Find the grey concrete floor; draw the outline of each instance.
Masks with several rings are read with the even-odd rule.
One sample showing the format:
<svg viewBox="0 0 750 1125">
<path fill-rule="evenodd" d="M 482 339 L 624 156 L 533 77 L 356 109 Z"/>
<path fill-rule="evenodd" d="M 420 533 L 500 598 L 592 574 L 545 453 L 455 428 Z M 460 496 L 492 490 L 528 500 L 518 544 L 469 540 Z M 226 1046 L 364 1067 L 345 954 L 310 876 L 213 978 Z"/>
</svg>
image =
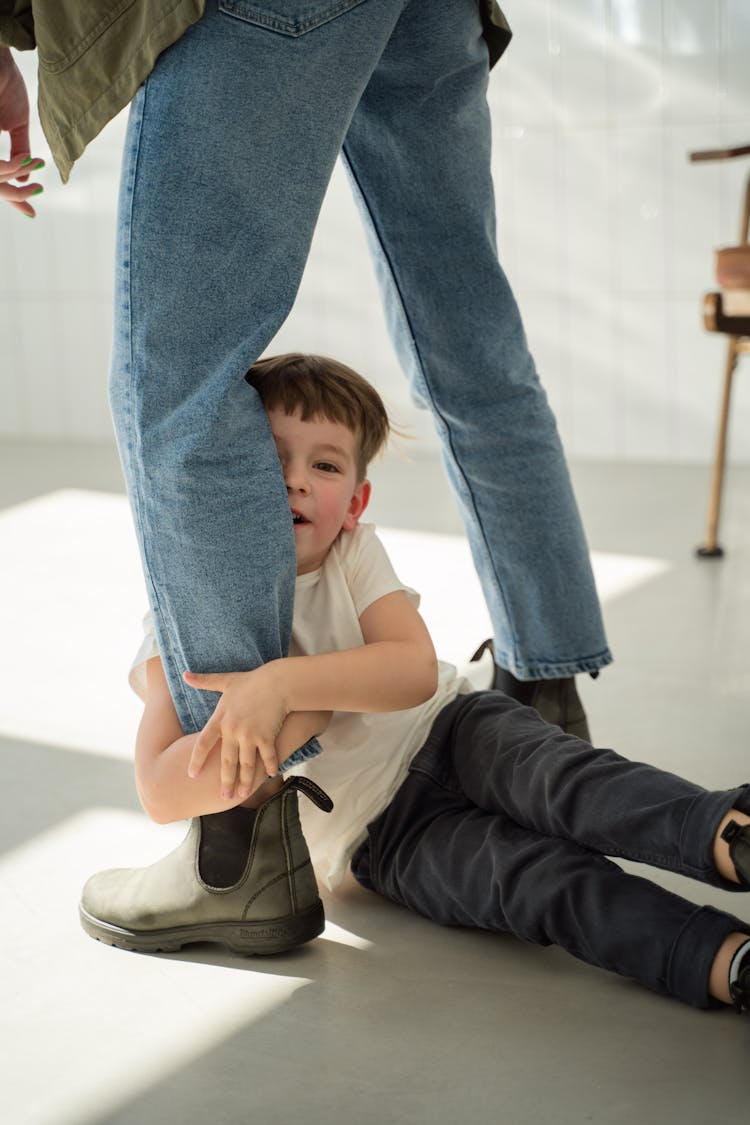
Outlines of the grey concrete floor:
<svg viewBox="0 0 750 1125">
<path fill-rule="evenodd" d="M 4 445 L 0 452 L 0 557 L 6 572 L 2 604 L 6 699 L 0 710 L 5 809 L 0 821 L 0 890 L 4 901 L 2 1119 L 16 1125 L 142 1125 L 146 1123 L 322 1122 L 511 1123 L 515 1125 L 746 1122 L 750 1023 L 729 1012 L 701 1013 L 577 962 L 558 950 L 536 948 L 504 936 L 439 928 L 353 885 L 326 899 L 326 937 L 284 957 L 247 962 L 206 946 L 170 956 L 140 957 L 93 943 L 78 930 L 75 912 L 78 887 L 89 872 L 112 863 L 146 862 L 166 852 L 183 833 L 150 826 L 138 809 L 127 755 L 133 714 L 114 694 L 102 713 L 88 703 L 97 686 L 96 652 L 71 650 L 70 660 L 53 659 L 49 634 L 77 596 L 103 617 L 129 606 L 136 575 L 116 459 L 109 448 Z M 692 467 L 575 465 L 574 478 L 592 549 L 607 558 L 657 560 L 644 579 L 605 599 L 605 617 L 616 662 L 599 680 L 581 685 L 596 741 L 717 788 L 750 780 L 750 469 L 731 470 L 726 499 L 723 562 L 699 561 L 691 554 L 702 528 L 707 472 Z M 372 517 L 381 525 L 447 535 L 460 533 L 456 511 L 435 461 L 417 458 L 410 465 L 394 460 L 376 469 Z M 726 906 L 750 919 L 750 904 L 661 872 L 654 880 L 697 901 Z M 18 624 L 37 603 L 42 611 L 18 671 L 14 654 Z M 88 627 L 78 605 L 71 606 L 71 633 Z M 52 680 L 65 683 L 71 661 L 78 670 L 63 694 Z M 124 632 L 115 663 L 130 656 Z"/>
</svg>

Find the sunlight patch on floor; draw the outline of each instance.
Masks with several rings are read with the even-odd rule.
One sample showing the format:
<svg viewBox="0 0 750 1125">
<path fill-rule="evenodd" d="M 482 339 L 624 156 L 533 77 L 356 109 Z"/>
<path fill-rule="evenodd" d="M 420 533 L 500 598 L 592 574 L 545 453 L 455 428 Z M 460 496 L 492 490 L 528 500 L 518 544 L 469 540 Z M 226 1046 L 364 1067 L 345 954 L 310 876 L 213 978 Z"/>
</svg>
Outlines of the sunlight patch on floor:
<svg viewBox="0 0 750 1125">
<path fill-rule="evenodd" d="M 264 963 L 264 972 L 253 971 L 253 961 L 197 953 L 149 958 L 112 949 L 91 940 L 80 929 L 76 910 L 81 886 L 92 871 L 111 866 L 141 866 L 161 857 L 181 840 L 185 826 L 154 827 L 143 815 L 108 809 L 93 809 L 58 824 L 0 861 L 0 891 L 4 904 L 6 961 L 0 1003 L 15 1016 L 3 1059 L 14 1083 L 5 1087 L 5 1115 L 9 1121 L 73 1125 L 99 1117 L 212 1049 L 237 1030 L 287 1002 L 309 979 L 285 974 Z M 53 493 L 0 513 L 0 619 L 6 643 L 0 653 L 0 734 L 129 761 L 141 704 L 127 687 L 127 669 L 139 642 L 145 595 L 127 501 L 121 496 L 72 490 Z M 462 537 L 382 528 L 381 534 L 402 580 L 420 589 L 423 612 L 442 657 L 461 666 L 491 629 L 466 541 Z M 603 602 L 626 594 L 664 574 L 671 565 L 660 559 L 594 554 L 593 563 Z M 372 943 L 329 921 L 324 936 L 327 941 L 364 950 Z M 53 1062 L 39 1082 L 39 1055 Z M 44 966 L 44 988 L 39 986 L 40 966 Z"/>
<path fill-rule="evenodd" d="M 5 642 L 0 649 L 0 733 L 130 760 L 141 706 L 127 685 L 128 664 L 139 643 L 141 620 L 145 611 L 145 594 L 128 505 L 122 496 L 65 489 L 0 512 L 0 619 Z"/>
<path fill-rule="evenodd" d="M 361 950 L 372 948 L 373 943 L 367 939 L 361 937 L 328 920 L 327 920 L 322 939 L 338 944 Z"/>
<path fill-rule="evenodd" d="M 76 907 L 84 880 L 95 870 L 109 866 L 137 866 L 159 859 L 184 836 L 184 825 L 157 827 L 138 814 L 106 809 L 94 809 L 59 824 L 3 857 L 0 866 L 4 959 L 0 1007 L 13 1015 L 12 1032 L 3 1039 L 3 1119 L 9 1122 L 42 1125 L 75 1125 L 95 1119 L 208 1052 L 226 1038 L 286 1002 L 310 980 L 289 975 L 263 958 L 263 971 L 252 971 L 259 962 L 247 959 L 205 955 L 199 961 L 179 955 L 152 957 L 117 950 L 92 940 L 80 929 Z"/>
<path fill-rule="evenodd" d="M 474 568 L 467 539 L 462 536 L 381 528 L 379 532 L 402 581 L 418 589 L 422 598 L 420 610 L 428 625 L 439 656 L 467 672 L 466 663 L 480 642 L 492 634 L 489 617 Z M 671 569 L 672 564 L 663 559 L 616 554 L 592 552 L 592 563 L 599 596 L 604 605 L 663 575 Z"/>
<path fill-rule="evenodd" d="M 141 638 L 140 624 L 147 605 L 128 505 L 123 496 L 75 490 L 54 492 L 0 513 L 0 619 L 3 637 L 13 639 L 0 650 L 0 734 L 130 761 L 141 705 L 127 685 L 127 670 Z M 379 530 L 401 580 L 418 588 L 422 596 L 421 610 L 431 631 L 439 655 L 464 670 L 471 652 L 492 631 L 466 540 L 461 536 L 399 530 L 385 527 Z M 593 564 L 600 595 L 604 603 L 664 574 L 671 565 L 661 559 L 594 553 Z"/>
</svg>

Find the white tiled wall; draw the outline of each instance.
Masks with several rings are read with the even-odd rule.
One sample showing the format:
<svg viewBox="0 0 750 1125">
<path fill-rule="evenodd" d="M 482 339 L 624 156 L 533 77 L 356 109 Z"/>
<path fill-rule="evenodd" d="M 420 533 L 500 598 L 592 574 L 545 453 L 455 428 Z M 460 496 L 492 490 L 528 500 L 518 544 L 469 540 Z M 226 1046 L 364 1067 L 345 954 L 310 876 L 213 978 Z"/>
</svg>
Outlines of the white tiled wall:
<svg viewBox="0 0 750 1125">
<path fill-rule="evenodd" d="M 750 142 L 750 0 L 506 0 L 504 7 L 516 34 L 508 54 L 493 75 L 490 94 L 495 128 L 494 159 L 501 255 L 524 312 L 529 338 L 571 457 L 705 461 L 711 456 L 724 346 L 722 338 L 705 334 L 700 323 L 700 296 L 711 286 L 713 249 L 736 241 L 742 182 L 750 170 L 750 157 L 720 164 L 689 165 L 688 150 Z M 0 434 L 105 438 L 110 434 L 106 394 L 116 182 L 124 120 L 121 116 L 94 143 L 64 190 L 49 169 L 39 219 L 32 223 L 0 207 L 0 363 Z M 343 175 L 337 170 L 326 203 L 297 305 L 274 345 L 337 354 L 377 379 L 395 414 L 432 442 L 430 426 L 411 406 L 388 342 L 362 232 Z M 739 365 L 730 450 L 735 461 L 750 460 L 750 358 Z M 32 86 L 34 59 L 26 55 L 20 60 Z M 45 148 L 38 132 L 33 151 Z"/>
</svg>

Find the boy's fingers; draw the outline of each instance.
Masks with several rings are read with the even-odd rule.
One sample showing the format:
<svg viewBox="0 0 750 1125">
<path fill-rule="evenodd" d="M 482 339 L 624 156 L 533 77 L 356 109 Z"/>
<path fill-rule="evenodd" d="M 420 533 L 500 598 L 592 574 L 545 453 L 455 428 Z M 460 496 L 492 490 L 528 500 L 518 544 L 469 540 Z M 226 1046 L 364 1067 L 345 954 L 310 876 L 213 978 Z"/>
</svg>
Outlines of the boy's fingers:
<svg viewBox="0 0 750 1125">
<path fill-rule="evenodd" d="M 269 777 L 275 777 L 278 772 L 278 759 L 276 753 L 275 742 L 258 743 L 258 749 L 266 771 Z"/>
<path fill-rule="evenodd" d="M 226 676 L 220 673 L 204 674 L 194 673 L 186 670 L 183 674 L 183 680 L 191 686 L 200 690 L 219 692 L 224 692 L 226 681 Z"/>
<path fill-rule="evenodd" d="M 220 738 L 220 729 L 219 725 L 210 720 L 199 736 L 193 748 L 188 766 L 188 775 L 193 778 L 197 777 L 203 767 L 208 756 Z"/>
<path fill-rule="evenodd" d="M 223 739 L 221 750 L 221 762 L 220 773 L 221 793 L 223 797 L 229 798 L 233 795 L 236 777 L 239 752 L 239 748 L 236 741 Z"/>
<path fill-rule="evenodd" d="M 239 756 L 239 767 L 238 790 L 239 796 L 244 799 L 251 794 L 255 770 L 256 750 L 254 743 L 249 743 L 244 741 L 240 743 Z"/>
</svg>

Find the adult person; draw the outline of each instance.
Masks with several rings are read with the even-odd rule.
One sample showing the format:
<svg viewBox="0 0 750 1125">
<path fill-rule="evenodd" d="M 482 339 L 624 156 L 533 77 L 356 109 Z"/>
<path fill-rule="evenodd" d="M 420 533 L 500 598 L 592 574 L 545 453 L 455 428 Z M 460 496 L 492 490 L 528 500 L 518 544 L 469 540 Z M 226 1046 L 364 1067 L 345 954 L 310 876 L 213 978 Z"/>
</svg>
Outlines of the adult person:
<svg viewBox="0 0 750 1125">
<path fill-rule="evenodd" d="M 295 571 L 294 545 L 285 492 L 264 411 L 243 375 L 274 337 L 294 302 L 327 183 L 339 153 L 347 167 L 370 239 L 392 338 L 416 399 L 432 410 L 493 623 L 498 687 L 525 696 L 547 719 L 586 734 L 573 676 L 596 672 L 610 661 L 585 541 L 553 415 L 529 352 L 517 305 L 497 258 L 486 89 L 489 70 L 511 39 L 507 23 L 493 0 L 210 0 L 51 5 L 39 0 L 0 1 L 0 44 L 40 50 L 40 118 L 62 177 L 105 121 L 132 98 L 120 189 L 111 401 L 163 666 L 182 728 L 186 733 L 206 726 L 217 698 L 187 687 L 181 672 L 246 669 L 285 655 L 290 635 Z"/>
</svg>

